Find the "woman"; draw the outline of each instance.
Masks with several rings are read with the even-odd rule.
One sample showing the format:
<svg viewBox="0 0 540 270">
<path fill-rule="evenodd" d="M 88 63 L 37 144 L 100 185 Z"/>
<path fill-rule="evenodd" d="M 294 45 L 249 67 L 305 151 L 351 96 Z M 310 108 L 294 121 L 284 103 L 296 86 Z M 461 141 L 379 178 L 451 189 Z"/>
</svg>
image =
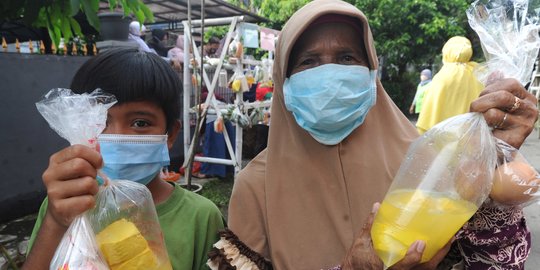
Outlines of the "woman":
<svg viewBox="0 0 540 270">
<path fill-rule="evenodd" d="M 439 72 L 435 75 L 432 81 L 429 85 L 429 89 L 425 94 L 422 107 L 416 125 L 419 133 L 422 134 L 438 123 L 448 118 L 468 112 L 471 102 L 476 99 L 484 88 L 484 86 L 476 77 L 472 72 L 478 64 L 470 60 L 473 54 L 471 43 L 466 37 L 456 36 L 449 39 L 442 48 L 443 62 L 443 66 Z"/>
<path fill-rule="evenodd" d="M 276 269 L 326 269 L 341 264 L 344 269 L 382 269 L 382 264 L 374 254 L 369 236 L 369 222 L 364 226 L 366 220 L 376 209 L 373 204 L 382 200 L 410 144 L 418 135 L 415 128 L 399 110 L 386 93 L 376 75 L 378 63 L 371 33 L 366 17 L 354 6 L 338 0 L 317 0 L 308 4 L 293 15 L 284 27 L 278 42 L 273 74 L 275 85 L 268 148 L 260 154 L 237 176 L 229 207 L 229 227 L 237 237 L 225 233 L 217 246 L 227 251 L 231 245 L 237 246 L 243 255 L 262 268 L 261 257 L 268 259 Z M 515 101 L 511 92 L 530 99 L 530 95 L 513 80 L 506 80 L 488 89 L 472 108 L 483 113 L 490 126 L 500 121 L 505 112 L 500 109 L 510 108 Z M 530 132 L 537 112 L 534 106 L 528 106 L 509 114 L 504 126 L 508 128 L 495 135 L 518 147 Z M 410 269 L 417 264 L 426 243 L 418 241 L 411 246 L 407 257 L 393 269 Z M 430 263 L 419 267 L 434 268 L 446 253 L 443 249 Z M 259 254 L 248 252 L 240 241 Z M 219 261 L 223 254 L 212 254 Z M 345 107 L 343 111 L 335 109 Z"/>
</svg>

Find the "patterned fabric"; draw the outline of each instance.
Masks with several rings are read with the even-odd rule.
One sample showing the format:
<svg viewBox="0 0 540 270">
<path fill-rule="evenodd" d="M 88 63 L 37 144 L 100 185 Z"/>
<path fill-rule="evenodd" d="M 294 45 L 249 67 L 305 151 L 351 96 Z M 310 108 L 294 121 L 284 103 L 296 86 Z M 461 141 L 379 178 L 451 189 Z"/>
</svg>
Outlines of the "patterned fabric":
<svg viewBox="0 0 540 270">
<path fill-rule="evenodd" d="M 479 210 L 463 227 L 456 236 L 456 241 L 454 246 L 461 255 L 463 260 L 465 269 L 500 270 L 519 270 L 524 269 L 525 262 L 531 250 L 531 236 L 526 224 L 522 209 L 518 207 L 509 207 L 498 205 L 492 202 L 486 202 Z"/>
</svg>

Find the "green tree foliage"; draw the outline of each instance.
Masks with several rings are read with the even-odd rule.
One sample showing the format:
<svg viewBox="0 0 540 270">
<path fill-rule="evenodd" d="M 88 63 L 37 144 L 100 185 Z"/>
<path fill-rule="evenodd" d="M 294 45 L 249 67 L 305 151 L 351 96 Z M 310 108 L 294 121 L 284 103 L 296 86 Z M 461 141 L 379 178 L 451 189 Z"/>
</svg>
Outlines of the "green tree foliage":
<svg viewBox="0 0 540 270">
<path fill-rule="evenodd" d="M 418 71 L 423 68 L 432 66 L 436 60 L 440 58 L 442 46 L 452 36 L 459 35 L 471 37 L 465 12 L 471 1 L 463 0 L 418 0 L 404 1 L 382 0 L 352 0 L 351 2 L 364 12 L 369 19 L 378 53 L 381 58 L 383 66 L 383 81 L 386 89 L 397 105 L 405 111 L 413 97 L 418 79 Z M 481 55 L 481 51 L 475 51 L 476 55 Z M 412 70 L 415 74 L 409 74 L 407 70 Z"/>
<path fill-rule="evenodd" d="M 22 17 L 26 24 L 36 27 L 44 27 L 48 29 L 49 35 L 52 41 L 58 46 L 62 37 L 66 41 L 75 36 L 82 36 L 80 25 L 73 17 L 79 12 L 83 12 L 90 25 L 99 31 L 99 22 L 97 14 L 99 9 L 101 0 L 2 0 L 0 4 L 0 18 L 9 19 L 17 19 Z M 133 15 L 136 19 L 142 22 L 149 21 L 153 21 L 153 15 L 149 8 L 143 4 L 142 0 L 108 0 L 107 2 L 111 11 L 116 10 L 122 10 L 125 16 Z"/>
<path fill-rule="evenodd" d="M 476 36 L 469 27 L 465 11 L 473 1 L 469 0 L 409 0 L 405 1 L 387 0 L 346 0 L 364 12 L 368 18 L 373 34 L 377 51 L 381 61 L 383 74 L 382 82 L 387 91 L 399 107 L 405 112 L 413 97 L 419 78 L 418 72 L 423 68 L 431 67 L 440 60 L 442 47 L 449 38 L 456 35 L 462 35 L 468 37 L 473 43 L 478 44 Z M 271 28 L 280 29 L 290 16 L 309 1 L 305 0 L 255 0 L 250 3 L 252 7 L 257 1 L 259 15 L 272 20 Z M 483 55 L 477 44 L 474 49 L 475 57 Z M 242 6 L 239 0 L 229 0 L 235 4 Z"/>
</svg>

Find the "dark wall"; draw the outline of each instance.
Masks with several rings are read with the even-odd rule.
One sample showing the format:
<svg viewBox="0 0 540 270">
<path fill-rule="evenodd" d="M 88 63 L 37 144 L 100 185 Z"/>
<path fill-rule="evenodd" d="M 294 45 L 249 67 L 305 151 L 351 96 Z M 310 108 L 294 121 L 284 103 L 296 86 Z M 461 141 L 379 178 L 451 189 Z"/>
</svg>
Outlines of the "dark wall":
<svg viewBox="0 0 540 270">
<path fill-rule="evenodd" d="M 36 212 L 45 194 L 44 187 L 41 181 L 41 175 L 48 165 L 48 159 L 51 154 L 68 145 L 67 141 L 63 139 L 50 128 L 48 124 L 36 109 L 35 104 L 46 93 L 52 88 L 63 87 L 69 87 L 71 79 L 77 70 L 89 57 L 67 56 L 38 55 L 0 53 L 0 115 L 1 119 L 0 136 L 0 222 Z"/>
</svg>

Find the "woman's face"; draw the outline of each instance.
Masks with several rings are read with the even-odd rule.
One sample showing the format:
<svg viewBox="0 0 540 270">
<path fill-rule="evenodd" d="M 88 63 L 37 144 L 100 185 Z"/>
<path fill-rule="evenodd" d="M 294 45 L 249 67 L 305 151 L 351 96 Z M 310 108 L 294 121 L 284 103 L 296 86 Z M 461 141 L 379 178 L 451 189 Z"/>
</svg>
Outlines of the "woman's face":
<svg viewBox="0 0 540 270">
<path fill-rule="evenodd" d="M 369 63 L 365 49 L 362 34 L 355 30 L 352 26 L 342 23 L 327 23 L 311 27 L 300 36 L 291 53 L 289 60 L 288 77 L 296 73 L 325 64 L 358 65 L 369 67 Z"/>
</svg>

